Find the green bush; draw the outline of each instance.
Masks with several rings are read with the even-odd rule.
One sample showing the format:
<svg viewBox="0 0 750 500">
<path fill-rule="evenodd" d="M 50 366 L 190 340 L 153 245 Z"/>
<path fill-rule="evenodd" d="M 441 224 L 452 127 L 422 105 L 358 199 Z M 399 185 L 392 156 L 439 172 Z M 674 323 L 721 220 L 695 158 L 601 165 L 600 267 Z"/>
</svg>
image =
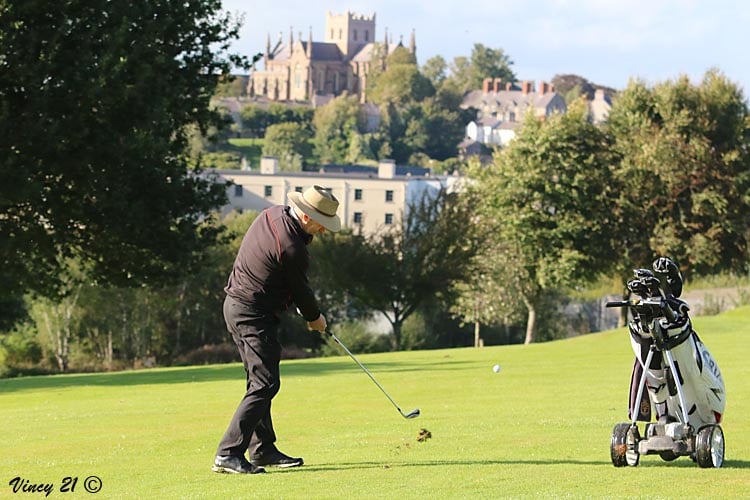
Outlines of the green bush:
<svg viewBox="0 0 750 500">
<path fill-rule="evenodd" d="M 332 331 L 349 350 L 353 353 L 364 353 L 385 352 L 389 350 L 389 340 L 387 336 L 370 332 L 362 322 L 358 321 L 347 321 L 349 322 L 340 323 L 332 327 Z M 320 356 L 338 356 L 346 353 L 340 347 L 334 340 L 330 340 L 320 348 Z"/>
<path fill-rule="evenodd" d="M 41 346 L 37 340 L 36 335 L 31 325 L 27 324 L 22 324 L 13 330 L 0 340 L 0 344 L 5 352 L 5 358 L 3 364 L 12 365 L 31 365 L 36 364 L 41 360 L 43 355 Z"/>
<path fill-rule="evenodd" d="M 0 338 L 0 377 L 11 377 L 26 373 L 30 370 L 35 370 L 35 366 L 42 360 L 43 354 L 42 348 L 36 338 L 35 332 L 31 326 L 27 324 L 22 324 Z M 31 374 L 39 374 L 35 372 Z"/>
</svg>

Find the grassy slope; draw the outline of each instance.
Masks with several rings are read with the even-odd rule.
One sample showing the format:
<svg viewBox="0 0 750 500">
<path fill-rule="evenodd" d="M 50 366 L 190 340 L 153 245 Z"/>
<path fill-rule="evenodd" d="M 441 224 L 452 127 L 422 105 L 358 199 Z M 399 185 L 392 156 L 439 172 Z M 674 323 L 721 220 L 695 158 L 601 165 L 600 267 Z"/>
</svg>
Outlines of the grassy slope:
<svg viewBox="0 0 750 500">
<path fill-rule="evenodd" d="M 619 330 L 544 344 L 364 355 L 360 358 L 406 412 L 418 406 L 423 416 L 405 421 L 359 368 L 347 357 L 283 362 L 283 387 L 273 404 L 280 449 L 306 458 L 304 468 L 243 477 L 214 474 L 209 471 L 216 445 L 243 390 L 244 382 L 240 364 L 105 374 L 41 377 L 0 381 L 0 420 L 3 424 L 3 452 L 0 458 L 0 498 L 11 492 L 8 483 L 15 476 L 58 485 L 64 476 L 80 476 L 77 493 L 82 494 L 83 477 L 96 474 L 104 482 L 99 498 L 494 498 L 506 497 L 725 498 L 745 496 L 750 489 L 750 375 L 749 359 L 750 307 L 717 316 L 697 318 L 694 325 L 721 365 L 729 396 L 724 428 L 727 446 L 724 469 L 700 469 L 687 457 L 666 464 L 656 456 L 643 456 L 639 467 L 615 469 L 609 459 L 609 436 L 614 425 L 626 418 L 626 400 L 632 356 L 626 332 Z M 433 437 L 424 443 L 416 440 L 421 427 L 429 430 Z M 501 373 L 493 374 L 492 365 L 502 364 Z"/>
<path fill-rule="evenodd" d="M 227 150 L 238 153 L 246 158 L 251 167 L 257 170 L 260 166 L 260 159 L 262 155 L 263 139 L 241 138 L 232 138 L 228 140 L 229 144 Z M 238 165 L 233 168 L 239 168 L 239 165 Z"/>
</svg>

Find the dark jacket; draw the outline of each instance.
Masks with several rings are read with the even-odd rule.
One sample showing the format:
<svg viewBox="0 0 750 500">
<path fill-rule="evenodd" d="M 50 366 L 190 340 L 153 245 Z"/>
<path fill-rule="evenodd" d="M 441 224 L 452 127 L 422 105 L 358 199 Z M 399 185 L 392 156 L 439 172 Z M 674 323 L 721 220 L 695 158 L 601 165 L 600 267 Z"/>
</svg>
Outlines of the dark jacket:
<svg viewBox="0 0 750 500">
<path fill-rule="evenodd" d="M 245 234 L 224 291 L 232 298 L 247 305 L 259 319 L 268 319 L 279 314 L 294 303 L 307 321 L 313 321 L 319 317 L 320 313 L 314 294 L 309 285 L 307 275 L 309 260 L 307 246 L 312 240 L 312 236 L 304 232 L 299 222 L 290 213 L 290 206 L 273 206 L 263 211 L 255 220 Z"/>
</svg>

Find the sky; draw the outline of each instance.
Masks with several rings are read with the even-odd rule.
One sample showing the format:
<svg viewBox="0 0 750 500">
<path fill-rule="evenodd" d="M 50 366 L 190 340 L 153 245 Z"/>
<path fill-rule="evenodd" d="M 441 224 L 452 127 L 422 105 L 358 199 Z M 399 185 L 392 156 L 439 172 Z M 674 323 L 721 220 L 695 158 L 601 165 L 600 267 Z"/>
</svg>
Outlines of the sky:
<svg viewBox="0 0 750 500">
<path fill-rule="evenodd" d="M 281 33 L 286 44 L 291 29 L 296 40 L 300 32 L 306 42 L 311 28 L 314 41 L 324 41 L 325 13 L 341 14 L 349 12 L 376 17 L 376 41 L 383 41 L 386 28 L 396 44 L 401 38 L 406 46 L 415 31 L 418 63 L 422 65 L 430 58 L 440 55 L 449 63 L 457 56 L 470 57 L 474 44 L 479 43 L 493 49 L 502 49 L 513 63 L 511 68 L 519 80 L 550 81 L 556 74 L 577 74 L 593 83 L 620 90 L 625 88 L 632 77 L 651 85 L 686 75 L 697 85 L 709 68 L 716 68 L 743 90 L 746 99 L 750 94 L 750 2 L 743 0 L 477 0 L 469 2 L 442 0 L 278 0 L 274 1 L 240 0 L 222 0 L 223 9 L 235 13 L 244 13 L 245 17 L 239 40 L 233 44 L 232 49 L 248 56 L 265 50 L 267 37 L 274 43 Z"/>
</svg>

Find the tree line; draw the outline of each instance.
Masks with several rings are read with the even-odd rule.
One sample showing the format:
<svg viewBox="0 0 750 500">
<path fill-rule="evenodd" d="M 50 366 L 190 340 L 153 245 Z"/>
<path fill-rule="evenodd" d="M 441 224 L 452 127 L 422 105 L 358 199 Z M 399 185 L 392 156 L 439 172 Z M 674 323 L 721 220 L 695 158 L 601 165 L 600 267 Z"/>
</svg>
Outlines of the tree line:
<svg viewBox="0 0 750 500">
<path fill-rule="evenodd" d="M 0 238 L 2 287 L 0 295 L 0 366 L 8 374 L 26 370 L 114 369 L 134 365 L 190 363 L 235 359 L 220 316 L 223 286 L 241 238 L 255 214 L 236 214 L 222 221 L 212 213 L 225 203 L 224 189 L 199 172 L 187 151 L 191 133 L 207 136 L 224 121 L 208 104 L 220 78 L 243 59 L 226 51 L 239 26 L 213 0 L 183 4 L 143 2 L 88 7 L 33 1 L 9 5 L 0 15 L 8 28 L 0 37 L 0 106 L 2 134 Z M 312 280 L 334 325 L 358 351 L 442 347 L 472 344 L 471 325 L 483 325 L 483 337 L 501 342 L 537 342 L 566 334 L 559 308 L 567 293 L 606 275 L 623 284 L 634 267 L 646 267 L 658 254 L 672 257 L 688 278 L 724 271 L 747 274 L 750 201 L 750 117 L 743 91 L 717 70 L 709 70 L 697 85 L 682 77 L 653 85 L 634 80 L 618 96 L 603 127 L 590 123 L 584 100 L 571 103 L 567 114 L 538 119 L 529 114 L 515 141 L 496 153 L 490 165 L 471 165 L 459 188 L 414 201 L 398 226 L 368 237 L 351 230 L 315 240 Z M 377 79 L 373 99 L 385 99 L 387 132 L 369 138 L 339 135 L 343 127 L 328 130 L 317 154 L 335 157 L 367 143 L 369 151 L 409 151 L 414 144 L 441 138 L 419 124 L 454 118 L 429 111 L 441 97 L 431 79 L 441 75 L 438 63 L 426 79 L 412 63 L 388 66 L 399 76 Z M 300 319 L 288 314 L 281 333 L 289 357 L 327 353 L 323 339 L 306 331 Z M 388 335 L 372 335 L 364 325 L 375 313 L 390 324 Z"/>
</svg>

